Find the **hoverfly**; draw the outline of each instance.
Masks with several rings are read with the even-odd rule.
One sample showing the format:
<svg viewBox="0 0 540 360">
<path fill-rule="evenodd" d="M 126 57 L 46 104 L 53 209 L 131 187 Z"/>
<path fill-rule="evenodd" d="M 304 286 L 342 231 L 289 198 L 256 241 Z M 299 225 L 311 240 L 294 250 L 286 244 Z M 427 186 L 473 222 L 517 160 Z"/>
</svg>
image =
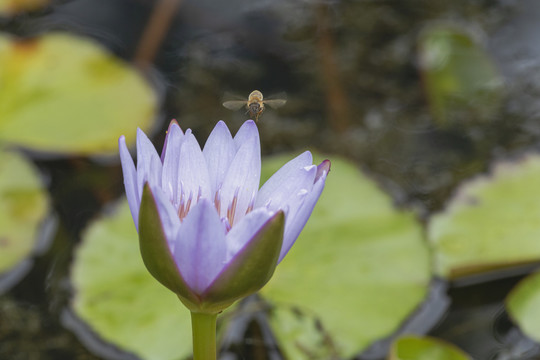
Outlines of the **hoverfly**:
<svg viewBox="0 0 540 360">
<path fill-rule="evenodd" d="M 255 121 L 257 121 L 265 109 L 265 105 L 268 105 L 273 108 L 278 108 L 286 104 L 286 99 L 280 98 L 264 99 L 262 92 L 258 90 L 254 90 L 248 96 L 247 100 L 231 100 L 223 102 L 224 107 L 230 110 L 237 110 L 244 106 L 245 106 L 250 116 L 255 118 Z"/>
</svg>

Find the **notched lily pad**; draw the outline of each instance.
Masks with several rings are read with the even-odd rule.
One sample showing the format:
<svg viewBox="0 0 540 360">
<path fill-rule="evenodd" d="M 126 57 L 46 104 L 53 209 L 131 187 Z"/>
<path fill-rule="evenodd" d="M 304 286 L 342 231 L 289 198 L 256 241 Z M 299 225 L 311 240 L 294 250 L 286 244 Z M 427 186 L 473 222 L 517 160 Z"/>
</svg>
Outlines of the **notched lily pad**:
<svg viewBox="0 0 540 360">
<path fill-rule="evenodd" d="M 72 302 L 72 307 L 76 315 L 83 320 L 103 339 L 146 360 L 173 360 L 185 358 L 192 352 L 190 315 L 175 295 L 160 284 L 149 274 L 144 265 L 140 254 L 138 238 L 127 202 L 123 200 L 117 208 L 114 214 L 95 221 L 84 233 L 83 242 L 77 250 L 71 274 L 71 281 L 75 292 Z M 86 338 L 82 333 L 79 338 Z"/>
<path fill-rule="evenodd" d="M 434 251 L 434 264 L 436 273 L 445 277 L 452 278 L 510 267 L 540 260 L 540 164 L 540 155 L 529 155 L 516 162 L 501 162 L 494 167 L 490 175 L 482 175 L 462 185 L 448 205 L 445 211 L 434 216 L 428 224 L 428 237 Z"/>
<path fill-rule="evenodd" d="M 27 268 L 23 263 L 36 247 L 37 243 L 42 237 L 41 231 L 49 208 L 49 198 L 43 186 L 37 169 L 26 159 L 21 155 L 15 152 L 0 149 L 0 276 L 0 290 L 4 287 L 2 280 L 8 277 L 7 273 L 19 266 Z"/>
<path fill-rule="evenodd" d="M 51 2 L 48 0 L 0 0 L 0 16 L 12 16 L 24 12 L 29 11 L 33 11 L 38 10 L 44 7 Z"/>
<path fill-rule="evenodd" d="M 154 119 L 157 105 L 156 93 L 136 70 L 116 58 L 95 42 L 85 38 L 61 33 L 53 33 L 34 39 L 18 40 L 4 36 L 0 37 L 0 140 L 38 151 L 87 155 L 117 152 L 117 141 L 120 135 L 126 135 L 128 142 L 134 141 L 137 126 L 147 130 Z"/>
<path fill-rule="evenodd" d="M 529 276 L 520 282 L 510 293 L 506 300 L 506 305 L 508 313 L 519 326 L 522 331 L 528 336 L 538 342 L 540 342 L 540 272 L 538 272 Z"/>
<path fill-rule="evenodd" d="M 389 358 L 389 360 L 471 360 L 472 358 L 454 345 L 445 342 L 439 339 L 428 337 L 405 336 L 400 338 L 393 344 Z"/>
<path fill-rule="evenodd" d="M 328 177 L 326 187 L 305 229 L 291 251 L 278 267 L 274 276 L 261 293 L 277 307 L 295 308 L 319 322 L 318 327 L 324 330 L 324 338 L 320 332 L 313 331 L 313 320 L 300 321 L 292 315 L 278 312 L 270 320 L 282 349 L 290 359 L 311 359 L 310 354 L 323 354 L 330 349 L 342 357 L 349 357 L 361 351 L 375 340 L 392 334 L 425 297 L 431 276 L 430 271 L 429 256 L 420 225 L 413 214 L 395 210 L 388 196 L 352 164 L 332 157 L 332 171 Z M 269 174 L 293 156 L 286 156 L 263 162 L 264 174 Z M 303 337 L 295 337 L 299 333 L 303 333 Z"/>
</svg>

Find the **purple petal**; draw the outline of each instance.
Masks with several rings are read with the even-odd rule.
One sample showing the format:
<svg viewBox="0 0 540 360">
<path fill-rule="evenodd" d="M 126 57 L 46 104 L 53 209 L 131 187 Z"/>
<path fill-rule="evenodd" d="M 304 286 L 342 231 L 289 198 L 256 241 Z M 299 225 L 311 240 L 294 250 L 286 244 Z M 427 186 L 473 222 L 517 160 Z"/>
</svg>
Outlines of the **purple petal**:
<svg viewBox="0 0 540 360">
<path fill-rule="evenodd" d="M 229 262 L 238 252 L 242 250 L 244 246 L 252 240 L 256 234 L 262 227 L 275 213 L 262 208 L 261 209 L 257 209 L 249 213 L 240 220 L 229 232 L 226 237 L 227 247 L 227 251 L 226 262 Z"/>
<path fill-rule="evenodd" d="M 255 203 L 255 208 L 270 205 L 270 209 L 275 210 L 285 205 L 288 199 L 297 194 L 302 189 L 311 190 L 313 185 L 316 172 L 315 167 L 311 168 L 312 162 L 312 156 L 310 152 L 306 151 L 281 167 L 261 188 L 258 193 Z"/>
<path fill-rule="evenodd" d="M 181 223 L 176 210 L 171 203 L 164 192 L 158 187 L 151 188 L 151 189 L 159 215 L 161 222 L 162 228 L 170 248 L 171 253 L 175 252 L 174 251 L 175 241 Z"/>
<path fill-rule="evenodd" d="M 162 165 L 161 160 L 151 142 L 141 129 L 137 129 L 137 182 L 139 199 L 141 198 L 144 185 L 147 181 L 151 187 L 159 186 L 161 185 Z"/>
<path fill-rule="evenodd" d="M 225 231 L 217 212 L 211 202 L 206 199 L 201 199 L 189 213 L 184 220 L 181 226 L 175 243 L 174 256 L 175 261 L 183 278 L 191 289 L 198 294 L 202 294 L 217 276 L 226 264 L 225 262 L 226 250 Z"/>
<path fill-rule="evenodd" d="M 134 163 L 130 154 L 127 148 L 124 135 L 119 138 L 119 150 L 123 174 L 124 180 L 124 184 L 127 198 L 130 209 L 136 227 L 138 230 L 138 218 L 140 202 L 140 197 L 137 188 L 137 175 Z"/>
<path fill-rule="evenodd" d="M 272 211 L 276 211 L 282 209 L 285 213 L 287 219 L 293 217 L 304 202 L 306 196 L 312 191 L 317 169 L 316 165 L 311 165 L 298 170 L 291 175 L 288 182 L 283 184 L 283 186 L 273 194 L 268 208 Z"/>
<path fill-rule="evenodd" d="M 199 145 L 194 136 L 186 131 L 180 153 L 179 161 L 177 190 L 183 197 L 182 202 L 187 203 L 191 197 L 193 204 L 200 197 L 202 198 L 211 199 L 210 181 L 205 159 Z"/>
<path fill-rule="evenodd" d="M 228 220 L 232 226 L 244 216 L 249 206 L 252 206 L 259 186 L 261 167 L 261 160 L 259 140 L 258 137 L 248 137 L 245 142 L 239 149 L 228 170 L 221 188 L 220 197 L 220 213 L 223 217 L 228 212 L 229 208 L 236 204 L 233 217 L 229 216 Z"/>
<path fill-rule="evenodd" d="M 164 150 L 162 154 L 163 164 L 162 181 L 161 186 L 172 203 L 177 205 L 179 202 L 179 197 L 177 183 L 178 185 L 178 171 L 180 154 L 182 142 L 184 135 L 177 123 L 171 122 L 166 138 L 164 146 Z"/>
<path fill-rule="evenodd" d="M 322 163 L 318 165 L 317 170 L 317 174 L 315 180 L 316 181 L 317 181 L 323 176 L 327 176 L 331 169 L 331 164 L 330 160 L 327 159 L 322 162 Z"/>
<path fill-rule="evenodd" d="M 246 143 L 251 139 L 255 139 L 260 153 L 260 142 L 258 130 L 256 125 L 253 120 L 248 120 L 241 126 L 234 138 L 234 141 L 237 149 L 240 149 L 241 146 Z"/>
<path fill-rule="evenodd" d="M 230 132 L 229 130 L 223 121 L 219 121 L 216 125 L 208 138 L 203 150 L 207 165 L 211 184 L 211 192 L 214 193 L 218 190 L 223 182 L 226 173 L 236 153 L 236 147 Z"/>
<path fill-rule="evenodd" d="M 167 130 L 163 147 L 162 149 L 161 158 L 162 163 L 164 162 L 164 158 L 167 150 L 167 145 L 170 132 L 171 128 L 176 125 L 179 129 L 180 127 L 178 123 L 174 118 L 169 124 L 168 130 Z M 182 133 L 181 129 L 180 130 Z"/>
<path fill-rule="evenodd" d="M 296 213 L 293 217 L 286 219 L 285 231 L 284 232 L 283 244 L 279 259 L 279 263 L 284 258 L 294 243 L 307 222 L 314 208 L 314 207 L 320 196 L 324 187 L 327 174 L 327 171 L 323 171 L 310 192 L 305 197 L 304 201 Z"/>
</svg>

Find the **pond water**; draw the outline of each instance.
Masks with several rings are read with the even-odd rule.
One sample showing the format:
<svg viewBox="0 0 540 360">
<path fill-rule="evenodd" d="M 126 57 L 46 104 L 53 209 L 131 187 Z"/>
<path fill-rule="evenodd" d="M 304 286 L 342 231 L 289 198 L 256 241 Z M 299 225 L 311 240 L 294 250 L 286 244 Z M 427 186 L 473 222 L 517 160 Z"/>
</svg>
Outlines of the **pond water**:
<svg viewBox="0 0 540 360">
<path fill-rule="evenodd" d="M 191 128 L 202 143 L 218 120 L 223 119 L 234 133 L 247 118 L 243 110 L 232 111 L 221 106 L 225 92 L 246 96 L 256 88 L 268 95 L 285 92 L 288 104 L 276 110 L 267 108 L 258 123 L 263 155 L 310 150 L 347 160 L 364 170 L 399 209 L 412 210 L 422 225 L 444 209 L 461 183 L 489 170 L 495 161 L 513 159 L 540 149 L 540 40 L 540 4 L 533 0 L 521 1 L 335 0 L 253 1 L 182 0 L 166 14 L 156 15 L 160 1 L 140 0 L 61 0 L 29 13 L 3 17 L 0 23 L 1 32 L 25 38 L 55 30 L 93 38 L 119 58 L 138 66 L 153 85 L 158 103 L 154 123 L 146 127 L 154 144 L 162 144 L 169 119 L 176 118 L 184 129 Z M 0 359 L 64 359 L 137 358 L 97 339 L 81 340 L 81 328 L 75 336 L 68 311 L 74 290 L 68 274 L 87 225 L 124 195 L 121 167 L 113 151 L 106 156 L 85 151 L 44 151 L 14 144 L 35 164 L 50 196 L 52 209 L 40 229 L 43 239 L 28 264 L 5 276 L 0 299 Z M 509 318 L 504 306 L 505 298 L 518 281 L 534 270 L 538 257 L 520 267 L 479 273 L 450 281 L 434 276 L 426 299 L 401 326 L 402 331 L 433 335 L 455 344 L 476 359 L 540 359 L 540 345 L 527 338 Z M 265 316 L 258 314 L 236 318 L 223 342 L 223 359 L 280 359 L 285 356 Z M 384 359 L 393 337 L 389 334 L 358 351 L 357 359 Z M 148 35 L 157 52 L 141 49 L 141 41 Z M 158 17 L 153 35 L 146 34 L 153 15 Z M 7 107 L 0 98 L 0 126 Z M 136 108 L 138 99 L 127 99 L 126 106 Z"/>
</svg>

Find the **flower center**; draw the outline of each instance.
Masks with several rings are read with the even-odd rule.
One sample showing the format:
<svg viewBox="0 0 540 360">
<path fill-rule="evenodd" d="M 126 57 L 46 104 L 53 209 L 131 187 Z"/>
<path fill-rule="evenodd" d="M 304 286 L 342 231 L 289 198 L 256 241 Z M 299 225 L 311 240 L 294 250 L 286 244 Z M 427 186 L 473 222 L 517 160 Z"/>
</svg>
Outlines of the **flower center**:
<svg viewBox="0 0 540 360">
<path fill-rule="evenodd" d="M 190 208 L 192 204 L 193 197 L 193 193 L 189 191 L 189 196 L 188 196 L 182 192 L 181 192 L 179 204 L 177 212 L 179 217 L 182 222 L 189 212 Z M 199 187 L 197 198 L 195 202 L 195 203 L 198 202 L 201 196 L 201 188 Z"/>
<path fill-rule="evenodd" d="M 235 192 L 233 197 L 226 209 L 222 209 L 221 189 L 218 189 L 214 195 L 213 203 L 218 214 L 220 216 L 221 220 L 225 227 L 227 232 L 231 229 L 238 217 L 238 205 L 240 188 L 238 187 Z M 200 187 L 196 199 L 195 199 L 192 192 L 187 193 L 181 192 L 180 195 L 179 204 L 177 208 L 177 213 L 180 220 L 183 221 L 191 209 L 191 206 L 196 204 L 201 199 L 201 190 Z M 246 209 L 244 215 L 245 215 L 252 211 L 254 206 L 255 194 Z"/>
</svg>

